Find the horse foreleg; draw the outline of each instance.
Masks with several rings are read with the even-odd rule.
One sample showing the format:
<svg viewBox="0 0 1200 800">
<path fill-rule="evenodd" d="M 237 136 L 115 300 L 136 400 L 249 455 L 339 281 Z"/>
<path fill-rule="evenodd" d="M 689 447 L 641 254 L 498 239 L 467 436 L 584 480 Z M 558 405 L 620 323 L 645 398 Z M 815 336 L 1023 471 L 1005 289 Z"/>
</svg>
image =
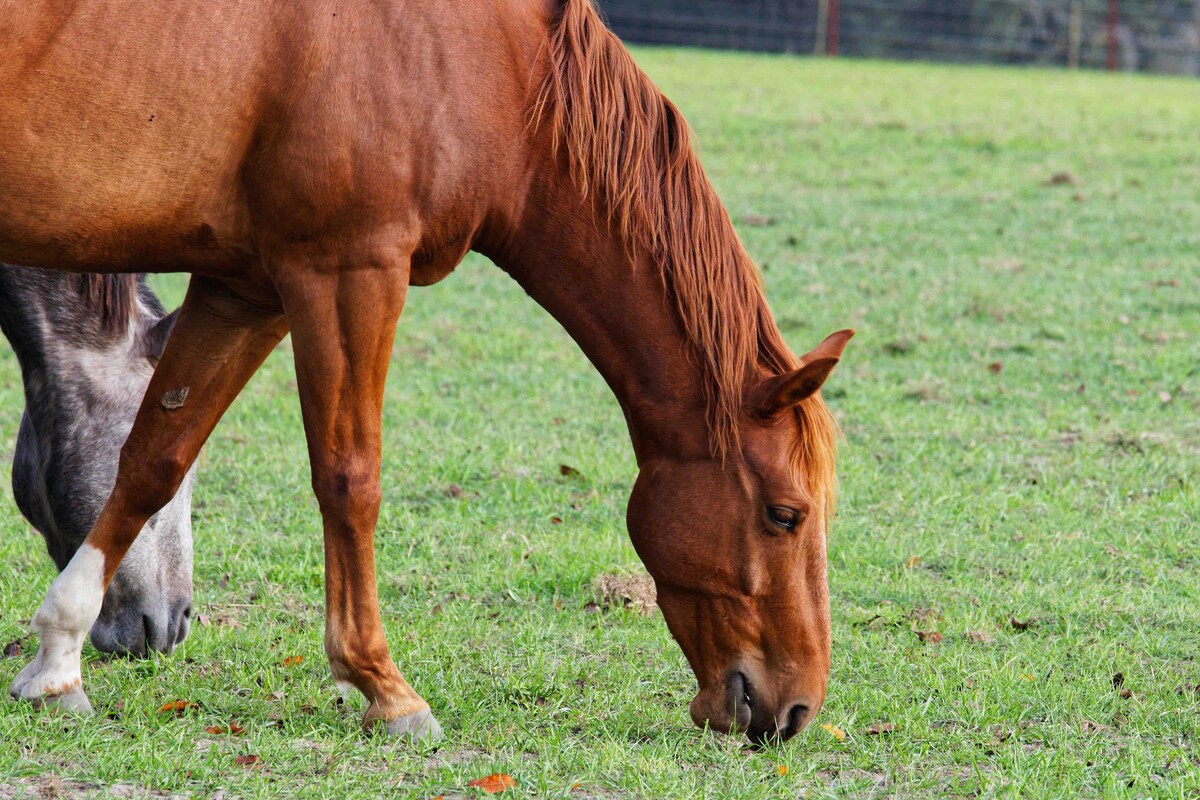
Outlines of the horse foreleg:
<svg viewBox="0 0 1200 800">
<path fill-rule="evenodd" d="M 32 627 L 40 636 L 37 657 L 18 674 L 9 694 L 38 702 L 49 701 L 73 710 L 91 709 L 82 689 L 80 659 L 83 640 L 99 613 L 105 591 L 123 557 L 148 519 L 173 498 L 199 451 L 226 408 L 286 332 L 286 324 L 275 298 L 249 302 L 222 284 L 206 279 L 193 278 L 166 348 L 150 382 L 128 438 L 121 451 L 116 481 L 109 500 L 79 550 L 53 583 L 32 621 Z"/>
<path fill-rule="evenodd" d="M 439 737 L 441 729 L 426 703 L 404 679 L 389 654 L 378 603 L 374 553 L 374 531 L 380 508 L 381 415 L 385 383 L 397 321 L 405 300 L 408 278 L 407 264 L 303 275 L 281 292 L 292 333 L 300 397 L 311 462 L 313 487 L 323 516 L 325 550 L 326 625 L 325 646 L 334 678 L 361 691 L 370 702 L 363 727 L 383 726 L 389 734 L 429 740 Z"/>
</svg>

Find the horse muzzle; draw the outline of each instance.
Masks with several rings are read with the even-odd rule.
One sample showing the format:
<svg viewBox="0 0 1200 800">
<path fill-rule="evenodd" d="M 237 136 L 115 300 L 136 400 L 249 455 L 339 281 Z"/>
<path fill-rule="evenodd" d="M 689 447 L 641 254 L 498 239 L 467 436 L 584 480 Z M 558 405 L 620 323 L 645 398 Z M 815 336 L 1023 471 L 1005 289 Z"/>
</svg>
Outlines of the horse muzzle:
<svg viewBox="0 0 1200 800">
<path fill-rule="evenodd" d="M 185 640 L 190 631 L 191 601 L 190 597 L 164 603 L 155 602 L 120 605 L 109 614 L 105 608 L 89 632 L 94 647 L 103 652 L 140 657 L 144 657 L 153 652 L 168 653 Z"/>
<path fill-rule="evenodd" d="M 824 698 L 789 694 L 786 700 L 778 702 L 773 699 L 773 693 L 752 680 L 748 671 L 735 670 L 728 673 L 719 684 L 699 693 L 690 705 L 691 718 L 697 726 L 728 734 L 743 733 L 756 745 L 786 741 L 804 729 L 814 717 Z"/>
</svg>

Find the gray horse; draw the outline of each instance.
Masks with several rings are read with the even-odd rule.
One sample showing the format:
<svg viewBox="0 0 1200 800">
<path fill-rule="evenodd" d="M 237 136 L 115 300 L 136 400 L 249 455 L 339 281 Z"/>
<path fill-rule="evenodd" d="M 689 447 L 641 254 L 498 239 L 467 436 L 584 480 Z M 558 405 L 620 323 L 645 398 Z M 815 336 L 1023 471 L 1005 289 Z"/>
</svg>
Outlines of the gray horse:
<svg viewBox="0 0 1200 800">
<path fill-rule="evenodd" d="M 41 533 L 59 570 L 65 567 L 95 522 L 115 483 L 119 455 L 174 320 L 139 275 L 83 275 L 0 265 L 0 327 L 15 351 L 22 373 L 26 402 L 14 455 L 13 496 L 24 517 Z M 93 644 L 102 651 L 144 655 L 152 650 L 169 652 L 188 635 L 192 601 L 192 541 L 190 511 L 193 469 L 172 502 L 151 518 L 124 560 L 107 591 L 99 617 L 89 633 Z"/>
</svg>

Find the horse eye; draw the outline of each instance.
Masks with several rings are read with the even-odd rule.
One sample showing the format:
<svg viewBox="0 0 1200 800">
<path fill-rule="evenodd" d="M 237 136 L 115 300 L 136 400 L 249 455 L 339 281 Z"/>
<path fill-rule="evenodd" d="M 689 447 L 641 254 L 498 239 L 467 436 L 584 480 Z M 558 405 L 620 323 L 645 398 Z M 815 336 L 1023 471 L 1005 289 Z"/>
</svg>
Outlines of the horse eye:
<svg viewBox="0 0 1200 800">
<path fill-rule="evenodd" d="M 802 516 L 800 512 L 790 508 L 774 506 L 767 506 L 767 515 L 772 524 L 787 531 L 793 531 L 801 520 Z"/>
</svg>

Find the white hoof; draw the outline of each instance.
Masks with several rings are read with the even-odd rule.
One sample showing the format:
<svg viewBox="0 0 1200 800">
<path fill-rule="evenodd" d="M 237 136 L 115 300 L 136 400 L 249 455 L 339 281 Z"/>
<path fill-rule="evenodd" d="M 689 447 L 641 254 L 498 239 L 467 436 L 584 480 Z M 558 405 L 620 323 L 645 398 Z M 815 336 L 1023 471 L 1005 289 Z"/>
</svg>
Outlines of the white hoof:
<svg viewBox="0 0 1200 800">
<path fill-rule="evenodd" d="M 382 726 L 389 737 L 399 737 L 406 738 L 413 742 L 426 745 L 435 743 L 442 738 L 442 730 L 440 725 L 429 709 L 427 708 L 413 714 L 384 722 Z"/>
<path fill-rule="evenodd" d="M 57 659 L 58 663 L 48 664 L 44 646 L 39 648 L 37 656 L 15 678 L 9 690 L 10 695 L 15 698 L 39 703 L 43 700 L 77 694 L 82 696 L 80 667 L 78 657 L 72 663 L 70 659 Z"/>
</svg>

